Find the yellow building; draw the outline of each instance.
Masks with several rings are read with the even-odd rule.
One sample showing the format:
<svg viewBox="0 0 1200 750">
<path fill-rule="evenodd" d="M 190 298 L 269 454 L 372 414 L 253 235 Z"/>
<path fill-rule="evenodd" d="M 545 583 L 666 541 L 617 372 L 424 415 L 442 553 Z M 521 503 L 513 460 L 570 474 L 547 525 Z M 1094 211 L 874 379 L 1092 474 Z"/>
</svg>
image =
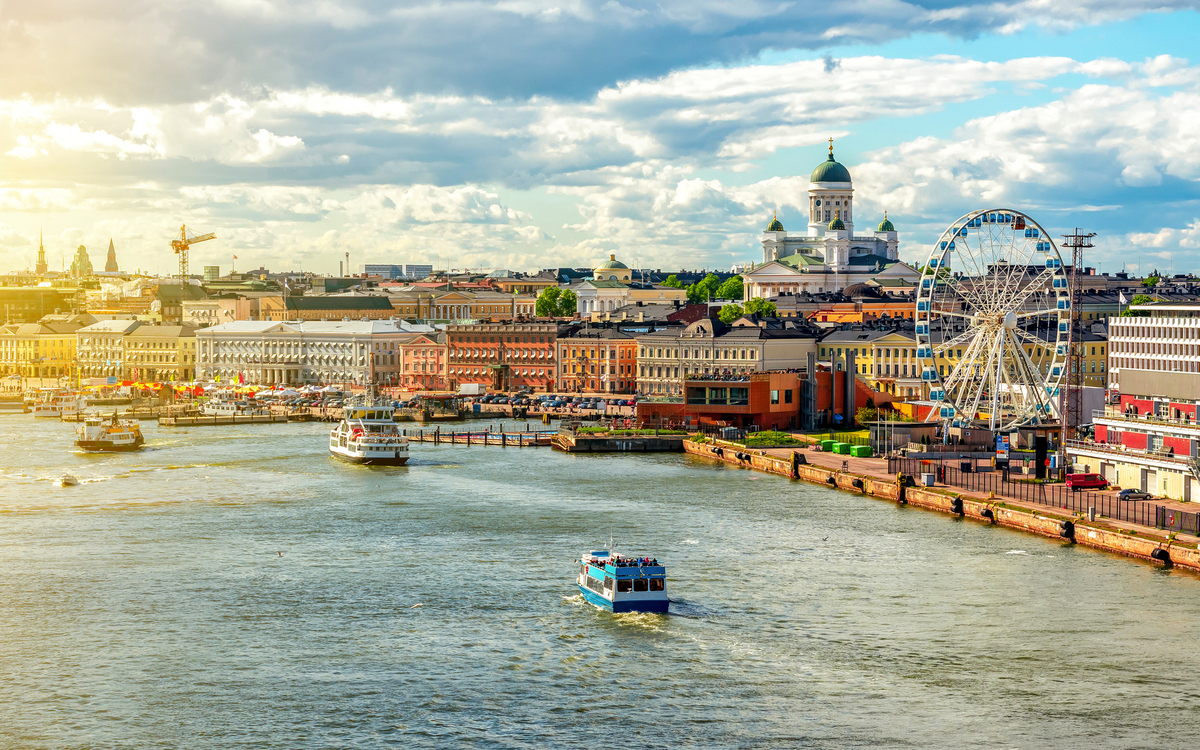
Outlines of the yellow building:
<svg viewBox="0 0 1200 750">
<path fill-rule="evenodd" d="M 188 381 L 194 378 L 196 363 L 196 327 L 188 325 L 142 325 L 125 334 L 123 376 L 144 382 Z"/>
<path fill-rule="evenodd" d="M 19 374 L 26 377 L 63 377 L 70 373 L 76 357 L 76 332 L 83 326 L 77 323 L 37 323 L 17 324 L 0 327 L 0 370 L 7 374 Z"/>
</svg>

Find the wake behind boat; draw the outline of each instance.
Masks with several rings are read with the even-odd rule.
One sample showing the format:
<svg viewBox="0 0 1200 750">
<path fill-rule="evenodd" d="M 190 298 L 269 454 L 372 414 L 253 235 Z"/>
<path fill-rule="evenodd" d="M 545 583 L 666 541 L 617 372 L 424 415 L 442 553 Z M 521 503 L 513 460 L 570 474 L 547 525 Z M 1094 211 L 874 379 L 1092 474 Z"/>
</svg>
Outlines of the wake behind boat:
<svg viewBox="0 0 1200 750">
<path fill-rule="evenodd" d="M 394 407 L 390 405 L 363 403 L 344 406 L 344 417 L 337 427 L 330 432 L 329 449 L 331 456 L 347 462 L 362 465 L 388 465 L 401 466 L 407 463 L 409 456 L 409 441 L 401 435 L 393 418 Z"/>
</svg>

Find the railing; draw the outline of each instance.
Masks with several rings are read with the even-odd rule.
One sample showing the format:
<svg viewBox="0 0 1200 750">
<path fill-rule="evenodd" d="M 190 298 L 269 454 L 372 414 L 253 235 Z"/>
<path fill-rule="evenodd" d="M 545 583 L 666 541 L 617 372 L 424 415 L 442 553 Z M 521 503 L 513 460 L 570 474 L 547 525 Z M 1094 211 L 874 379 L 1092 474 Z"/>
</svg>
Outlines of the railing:
<svg viewBox="0 0 1200 750">
<path fill-rule="evenodd" d="M 977 472 L 978 465 L 972 461 L 972 471 L 964 472 L 959 465 L 919 459 L 888 459 L 888 471 L 892 474 L 902 473 L 912 476 L 923 474 L 935 474 L 936 482 L 974 492 L 993 493 L 1000 497 L 1082 513 L 1086 513 L 1092 508 L 1101 516 L 1146 526 L 1164 528 L 1158 524 L 1166 516 L 1159 516 L 1164 507 L 1146 501 L 1121 501 L 1116 495 L 1082 491 L 1076 492 L 1062 484 L 1049 484 L 1036 481 L 1011 481 L 1007 478 L 1011 472 L 999 472 L 995 471 Z"/>
<path fill-rule="evenodd" d="M 1085 450 L 1110 454 L 1115 457 L 1134 458 L 1145 458 L 1175 463 L 1188 463 L 1189 457 L 1174 454 L 1172 448 L 1165 448 L 1157 450 L 1142 450 L 1120 445 L 1073 440 L 1066 440 L 1067 449 Z"/>
<path fill-rule="evenodd" d="M 1137 414 L 1125 412 L 1119 409 L 1106 408 L 1093 410 L 1093 420 L 1099 418 L 1103 419 L 1127 421 L 1168 426 L 1182 426 L 1200 429 L 1200 422 L 1194 419 L 1177 419 L 1169 417 L 1164 417 L 1154 414 Z"/>
</svg>

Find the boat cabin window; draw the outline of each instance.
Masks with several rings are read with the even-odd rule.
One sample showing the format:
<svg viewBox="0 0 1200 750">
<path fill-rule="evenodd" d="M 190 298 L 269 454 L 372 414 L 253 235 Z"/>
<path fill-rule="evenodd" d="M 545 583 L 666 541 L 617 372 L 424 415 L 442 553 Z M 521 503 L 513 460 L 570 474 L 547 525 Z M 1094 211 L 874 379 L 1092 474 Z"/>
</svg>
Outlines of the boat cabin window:
<svg viewBox="0 0 1200 750">
<path fill-rule="evenodd" d="M 617 592 L 622 593 L 626 593 L 632 591 L 632 587 L 633 581 L 630 579 L 622 579 L 617 581 Z"/>
<path fill-rule="evenodd" d="M 649 581 L 649 591 L 665 591 L 665 579 L 655 578 L 651 578 Z"/>
<path fill-rule="evenodd" d="M 638 579 L 633 581 L 633 591 L 638 592 L 643 592 L 647 591 L 647 579 Z"/>
<path fill-rule="evenodd" d="M 605 576 L 603 583 L 605 591 L 612 589 L 614 579 L 611 577 Z"/>
</svg>

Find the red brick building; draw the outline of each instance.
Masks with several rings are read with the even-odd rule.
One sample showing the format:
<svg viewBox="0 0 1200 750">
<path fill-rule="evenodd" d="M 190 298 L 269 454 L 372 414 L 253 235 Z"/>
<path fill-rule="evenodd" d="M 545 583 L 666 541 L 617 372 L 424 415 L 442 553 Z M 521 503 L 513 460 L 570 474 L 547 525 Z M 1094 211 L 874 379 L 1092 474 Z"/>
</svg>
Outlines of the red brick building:
<svg viewBox="0 0 1200 750">
<path fill-rule="evenodd" d="M 447 381 L 449 389 L 456 389 L 465 384 L 480 384 L 493 391 L 508 392 L 526 388 L 543 392 L 553 390 L 557 384 L 556 342 L 560 334 L 570 331 L 572 327 L 551 323 L 498 322 L 472 325 L 451 325 L 446 328 L 448 352 Z"/>
</svg>

